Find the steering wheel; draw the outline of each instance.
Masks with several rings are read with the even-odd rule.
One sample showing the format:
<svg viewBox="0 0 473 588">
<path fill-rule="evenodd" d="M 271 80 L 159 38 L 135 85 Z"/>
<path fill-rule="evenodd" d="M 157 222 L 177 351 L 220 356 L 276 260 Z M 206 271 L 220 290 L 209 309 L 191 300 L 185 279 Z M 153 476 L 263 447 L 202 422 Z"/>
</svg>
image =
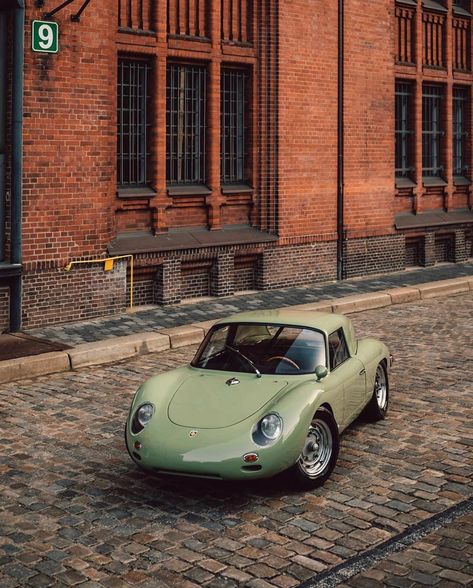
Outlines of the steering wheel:
<svg viewBox="0 0 473 588">
<path fill-rule="evenodd" d="M 301 369 L 299 365 L 294 361 L 291 359 L 284 356 L 281 356 L 277 355 L 268 358 L 264 361 L 271 362 L 269 361 L 280 360 L 285 361 L 291 365 L 293 367 L 299 370 Z"/>
</svg>

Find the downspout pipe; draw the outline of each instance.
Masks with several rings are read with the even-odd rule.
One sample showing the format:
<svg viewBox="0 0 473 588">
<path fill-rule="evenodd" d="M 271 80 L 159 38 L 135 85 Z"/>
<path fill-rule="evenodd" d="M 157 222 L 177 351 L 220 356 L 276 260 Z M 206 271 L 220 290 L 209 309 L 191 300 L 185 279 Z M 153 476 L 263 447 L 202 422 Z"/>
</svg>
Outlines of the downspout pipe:
<svg viewBox="0 0 473 588">
<path fill-rule="evenodd" d="M 7 98 L 7 66 L 8 54 L 7 31 L 7 13 L 2 11 L 0 13 L 0 263 L 5 261 L 5 227 L 6 221 L 5 212 L 6 190 L 6 120 Z"/>
<path fill-rule="evenodd" d="M 337 280 L 343 280 L 345 276 L 344 259 L 344 0 L 338 0 L 338 74 L 337 125 Z"/>
<path fill-rule="evenodd" d="M 11 264 L 21 266 L 22 260 L 22 183 L 23 151 L 23 82 L 24 60 L 24 29 L 25 17 L 24 0 L 17 0 L 17 5 L 13 17 L 13 51 L 12 86 L 12 144 L 11 185 Z M 10 292 L 10 331 L 16 331 L 21 328 L 21 274 L 13 280 Z"/>
</svg>

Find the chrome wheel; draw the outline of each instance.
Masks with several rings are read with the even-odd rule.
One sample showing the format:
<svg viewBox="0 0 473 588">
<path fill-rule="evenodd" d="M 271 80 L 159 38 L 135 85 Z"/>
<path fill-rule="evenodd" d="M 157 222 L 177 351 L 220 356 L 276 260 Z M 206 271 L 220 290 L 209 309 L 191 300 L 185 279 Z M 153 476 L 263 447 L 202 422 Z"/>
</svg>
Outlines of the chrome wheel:
<svg viewBox="0 0 473 588">
<path fill-rule="evenodd" d="M 385 371 L 380 364 L 377 369 L 375 378 L 374 391 L 377 404 L 380 410 L 384 410 L 386 406 L 387 402 L 387 386 L 386 375 Z"/>
<path fill-rule="evenodd" d="M 333 439 L 331 430 L 328 424 L 323 420 L 316 418 L 312 422 L 307 435 L 304 447 L 299 458 L 299 464 L 304 473 L 311 478 L 316 478 L 324 473 L 330 463 L 333 451 Z"/>
</svg>

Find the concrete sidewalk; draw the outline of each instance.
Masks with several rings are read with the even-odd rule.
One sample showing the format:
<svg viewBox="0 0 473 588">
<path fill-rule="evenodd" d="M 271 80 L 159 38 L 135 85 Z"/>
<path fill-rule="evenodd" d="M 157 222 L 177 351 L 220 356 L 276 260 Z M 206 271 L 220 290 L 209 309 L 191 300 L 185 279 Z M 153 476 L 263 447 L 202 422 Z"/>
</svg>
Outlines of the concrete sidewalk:
<svg viewBox="0 0 473 588">
<path fill-rule="evenodd" d="M 208 329 L 217 320 L 238 311 L 283 308 L 326 311 L 346 314 L 441 296 L 448 296 L 473 291 L 473 261 L 461 264 L 444 264 L 430 268 L 422 268 L 399 273 L 347 281 L 288 288 L 220 299 L 210 299 L 195 303 L 153 308 L 133 313 L 128 313 L 113 317 L 30 330 L 29 335 L 72 346 L 69 350 L 24 357 L 0 362 L 0 383 L 126 359 L 138 355 L 199 343 Z"/>
</svg>

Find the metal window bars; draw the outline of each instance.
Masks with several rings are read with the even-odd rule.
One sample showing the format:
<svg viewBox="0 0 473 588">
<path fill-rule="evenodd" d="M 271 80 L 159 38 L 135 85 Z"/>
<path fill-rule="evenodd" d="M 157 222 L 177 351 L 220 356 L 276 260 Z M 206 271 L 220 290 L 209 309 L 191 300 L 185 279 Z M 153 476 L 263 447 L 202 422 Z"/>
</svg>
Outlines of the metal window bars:
<svg viewBox="0 0 473 588">
<path fill-rule="evenodd" d="M 167 183 L 171 185 L 186 184 L 204 184 L 206 180 L 206 96 L 207 71 L 206 67 L 176 64 L 167 64 L 167 106 L 166 145 Z"/>
<path fill-rule="evenodd" d="M 411 136 L 413 132 L 411 120 L 412 85 L 408 82 L 396 82 L 395 91 L 395 171 L 396 177 L 407 177 L 414 169 L 411 164 L 412 159 L 411 152 Z"/>
<path fill-rule="evenodd" d="M 468 135 L 467 128 L 468 89 L 464 87 L 458 87 L 453 89 L 453 175 L 458 176 L 466 175 L 468 169 L 467 160 L 467 139 Z"/>
<path fill-rule="evenodd" d="M 118 123 L 117 136 L 117 184 L 123 187 L 144 186 L 148 181 L 147 168 L 148 154 L 148 104 L 149 100 L 148 89 L 148 83 L 150 71 L 150 64 L 143 60 L 126 58 L 119 58 L 118 65 L 117 104 L 117 119 Z"/>
<path fill-rule="evenodd" d="M 245 174 L 245 161 L 246 151 L 245 138 L 246 132 L 245 125 L 247 72 L 242 70 L 228 69 L 223 69 L 221 77 L 221 180 L 223 184 L 244 182 L 247 178 Z"/>
<path fill-rule="evenodd" d="M 430 177 L 440 177 L 443 170 L 441 149 L 442 147 L 442 138 L 444 134 L 443 125 L 442 108 L 444 92 L 443 87 L 439 85 L 427 84 L 423 86 L 422 119 L 422 150 L 423 176 Z"/>
</svg>

